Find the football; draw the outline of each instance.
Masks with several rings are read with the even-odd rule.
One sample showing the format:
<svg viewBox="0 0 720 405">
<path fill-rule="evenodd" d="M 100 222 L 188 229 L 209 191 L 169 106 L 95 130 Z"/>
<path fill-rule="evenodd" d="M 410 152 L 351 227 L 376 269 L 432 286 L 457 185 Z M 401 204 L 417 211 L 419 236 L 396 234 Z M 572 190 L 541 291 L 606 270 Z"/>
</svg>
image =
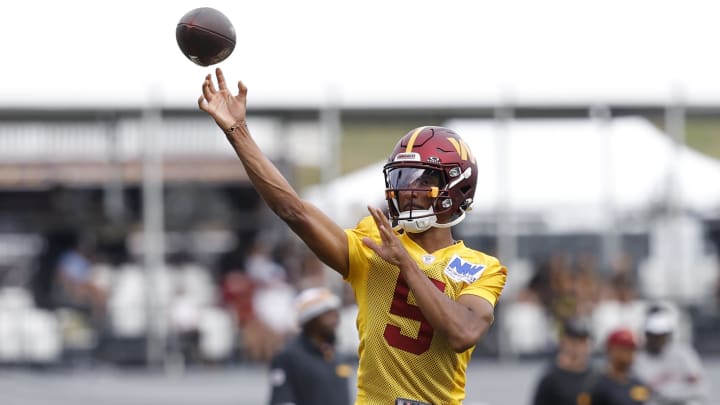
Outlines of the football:
<svg viewBox="0 0 720 405">
<path fill-rule="evenodd" d="M 234 50 L 236 43 L 236 36 L 234 27 L 228 17 L 216 9 L 208 7 L 200 7 L 187 12 L 179 21 L 176 28 L 176 38 L 178 46 L 184 55 L 195 64 L 202 66 L 207 66 L 217 64 L 228 58 Z"/>
</svg>

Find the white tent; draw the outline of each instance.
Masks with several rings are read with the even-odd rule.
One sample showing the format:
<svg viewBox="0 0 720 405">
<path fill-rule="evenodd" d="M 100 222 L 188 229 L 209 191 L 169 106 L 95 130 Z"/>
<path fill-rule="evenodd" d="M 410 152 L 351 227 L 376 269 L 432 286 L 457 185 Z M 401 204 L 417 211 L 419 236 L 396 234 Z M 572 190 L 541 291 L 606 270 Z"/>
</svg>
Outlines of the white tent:
<svg viewBox="0 0 720 405">
<path fill-rule="evenodd" d="M 502 207 L 518 215 L 540 216 L 546 223 L 563 227 L 589 227 L 606 224 L 608 213 L 625 213 L 641 211 L 669 199 L 685 208 L 707 215 L 717 214 L 720 204 L 720 162 L 683 146 L 676 147 L 673 141 L 644 118 L 629 117 L 600 122 L 586 119 L 516 120 L 503 124 L 489 120 L 454 120 L 444 124 L 462 135 L 476 156 L 479 172 L 479 182 L 471 218 L 475 212 L 493 215 Z M 384 205 L 383 161 L 323 185 L 309 189 L 306 194 L 309 199 L 327 210 L 344 225 L 351 225 L 362 215 L 367 204 Z"/>
</svg>

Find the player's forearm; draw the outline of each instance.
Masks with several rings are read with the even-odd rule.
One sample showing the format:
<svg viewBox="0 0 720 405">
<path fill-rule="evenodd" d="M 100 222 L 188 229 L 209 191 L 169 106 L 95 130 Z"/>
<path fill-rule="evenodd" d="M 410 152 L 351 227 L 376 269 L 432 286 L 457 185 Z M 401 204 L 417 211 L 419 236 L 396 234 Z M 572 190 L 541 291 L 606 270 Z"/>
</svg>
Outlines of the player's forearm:
<svg viewBox="0 0 720 405">
<path fill-rule="evenodd" d="M 437 288 L 412 260 L 399 266 L 402 274 L 414 295 L 418 306 L 427 320 L 435 330 L 446 338 L 455 352 L 462 352 L 475 345 L 480 338 L 490 326 L 490 322 L 478 322 L 472 316 L 469 308 L 451 299 Z"/>
<path fill-rule="evenodd" d="M 302 200 L 285 178 L 274 165 L 261 151 L 250 135 L 249 131 L 245 125 L 241 125 L 226 135 L 244 166 L 250 180 L 262 198 L 274 213 L 280 217 L 307 245 L 317 256 L 321 261 L 340 273 L 342 276 L 346 276 L 349 262 L 348 257 L 347 241 L 344 231 L 327 216 L 311 204 Z"/>
<path fill-rule="evenodd" d="M 250 180 L 261 197 L 274 213 L 286 222 L 291 222 L 300 215 L 303 205 L 302 201 L 296 192 L 275 166 L 262 152 L 252 138 L 246 125 L 241 125 L 227 135 L 228 139 L 242 163 Z"/>
</svg>

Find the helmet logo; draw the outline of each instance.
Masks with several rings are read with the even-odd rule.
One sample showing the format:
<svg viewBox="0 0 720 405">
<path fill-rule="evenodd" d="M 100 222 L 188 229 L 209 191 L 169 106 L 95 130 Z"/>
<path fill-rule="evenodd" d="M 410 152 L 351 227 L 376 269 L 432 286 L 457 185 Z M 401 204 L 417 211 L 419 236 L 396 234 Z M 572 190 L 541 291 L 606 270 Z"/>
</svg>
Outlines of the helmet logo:
<svg viewBox="0 0 720 405">
<path fill-rule="evenodd" d="M 464 140 L 460 140 L 453 138 L 447 138 L 449 142 L 453 145 L 456 151 L 460 157 L 463 161 L 470 159 L 473 163 L 475 160 L 468 146 Z"/>
<path fill-rule="evenodd" d="M 395 156 L 394 160 L 395 162 L 402 161 L 419 161 L 421 160 L 420 155 L 419 153 L 413 152 L 405 152 L 403 153 L 399 153 Z"/>
<path fill-rule="evenodd" d="M 441 160 L 437 157 L 433 156 L 429 157 L 428 157 L 427 161 L 432 164 L 440 164 Z"/>
</svg>

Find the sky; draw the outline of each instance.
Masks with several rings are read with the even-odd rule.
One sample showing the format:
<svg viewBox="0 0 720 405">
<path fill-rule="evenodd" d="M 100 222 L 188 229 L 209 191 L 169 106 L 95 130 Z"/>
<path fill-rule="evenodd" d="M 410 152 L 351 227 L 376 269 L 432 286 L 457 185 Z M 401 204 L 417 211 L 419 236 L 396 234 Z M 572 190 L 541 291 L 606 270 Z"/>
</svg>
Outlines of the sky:
<svg viewBox="0 0 720 405">
<path fill-rule="evenodd" d="M 194 108 L 204 75 L 213 70 L 194 65 L 181 54 L 175 40 L 175 27 L 179 18 L 194 7 L 211 6 L 225 13 L 234 24 L 238 37 L 235 52 L 221 65 L 231 83 L 242 79 L 250 89 L 250 101 L 257 106 L 314 106 L 334 102 L 349 106 L 431 106 L 492 104 L 500 102 L 543 103 L 663 102 L 678 98 L 691 104 L 720 104 L 720 53 L 718 49 L 720 5 L 712 1 L 630 1 L 514 0 L 492 1 L 365 0 L 361 2 L 330 0 L 138 1 L 22 0 L 6 4 L 0 35 L 4 54 L 0 88 L 0 108 L 45 107 L 132 107 L 153 104 Z"/>
</svg>

